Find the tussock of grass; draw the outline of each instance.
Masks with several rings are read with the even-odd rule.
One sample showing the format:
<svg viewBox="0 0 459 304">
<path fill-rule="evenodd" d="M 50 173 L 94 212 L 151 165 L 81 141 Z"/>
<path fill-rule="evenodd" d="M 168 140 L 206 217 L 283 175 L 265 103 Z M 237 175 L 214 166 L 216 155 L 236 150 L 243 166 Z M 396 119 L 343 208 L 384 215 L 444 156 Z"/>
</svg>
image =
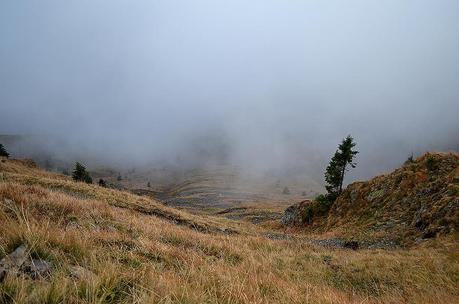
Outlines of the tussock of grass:
<svg viewBox="0 0 459 304">
<path fill-rule="evenodd" d="M 228 220 L 192 215 L 165 207 L 150 199 L 115 190 L 73 182 L 58 176 L 49 177 L 45 174 L 35 174 L 35 169 L 19 170 L 18 164 L 14 163 L 16 172 L 6 170 L 0 173 L 0 257 L 10 254 L 19 244 L 27 244 L 33 256 L 53 262 L 51 277 L 34 281 L 25 276 L 8 276 L 0 285 L 0 303 L 363 303 L 453 303 L 459 301 L 459 259 L 457 242 L 438 244 L 432 248 L 427 247 L 403 251 L 364 250 L 360 251 L 328 250 L 297 241 L 276 241 L 262 237 L 257 228 L 246 223 L 240 225 Z M 139 208 L 143 210 L 159 210 L 165 214 L 207 227 L 215 227 L 204 233 L 187 225 L 182 225 L 164 217 L 141 212 Z M 82 278 L 71 276 L 74 266 L 82 267 L 93 275 Z M 239 234 L 221 234 L 219 228 L 238 228 Z"/>
</svg>

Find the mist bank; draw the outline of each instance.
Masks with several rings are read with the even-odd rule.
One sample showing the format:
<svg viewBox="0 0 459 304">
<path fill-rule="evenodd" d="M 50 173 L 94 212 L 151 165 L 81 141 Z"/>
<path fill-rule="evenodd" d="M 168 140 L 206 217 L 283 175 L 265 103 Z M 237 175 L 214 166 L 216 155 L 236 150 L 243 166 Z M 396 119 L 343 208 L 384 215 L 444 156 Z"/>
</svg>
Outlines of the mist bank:
<svg viewBox="0 0 459 304">
<path fill-rule="evenodd" d="M 412 153 L 419 154 L 427 150 L 457 150 L 459 134 L 459 2 L 454 0 L 428 1 L 290 1 L 135 1 L 49 1 L 1 1 L 0 6 L 0 134 L 27 135 L 28 140 L 19 150 L 25 156 L 40 153 L 70 162 L 80 160 L 92 165 L 133 166 L 176 164 L 185 168 L 222 163 L 241 167 L 253 172 L 302 170 L 320 176 L 342 138 L 351 133 L 358 145 L 358 167 L 348 175 L 350 180 L 364 178 L 396 167 Z"/>
<path fill-rule="evenodd" d="M 260 135 L 251 139 L 246 133 L 243 141 L 238 141 L 242 135 L 232 136 L 220 130 L 199 134 L 192 132 L 193 136 L 178 137 L 173 146 L 166 147 L 153 139 L 146 137 L 144 141 L 134 142 L 122 139 L 112 142 L 100 139 L 74 141 L 68 137 L 59 137 L 51 135 L 36 135 L 8 136 L 0 135 L 0 140 L 15 158 L 33 158 L 43 167 L 53 171 L 71 170 L 75 161 L 84 162 L 90 169 L 107 168 L 124 171 L 136 168 L 143 170 L 154 168 L 166 168 L 177 170 L 210 169 L 221 168 L 236 169 L 242 173 L 257 176 L 269 175 L 282 177 L 306 175 L 321 183 L 325 168 L 342 137 L 336 136 L 327 140 L 302 137 L 294 137 L 287 134 L 269 137 Z M 455 141 L 455 137 L 440 136 L 435 140 L 424 143 L 420 140 L 409 141 L 405 139 L 391 140 L 369 134 L 368 136 L 355 137 L 357 148 L 360 152 L 357 157 L 357 168 L 351 170 L 346 178 L 348 182 L 358 179 L 367 179 L 375 175 L 389 171 L 399 166 L 412 154 L 416 157 L 427 151 L 459 151 L 459 146 Z"/>
</svg>

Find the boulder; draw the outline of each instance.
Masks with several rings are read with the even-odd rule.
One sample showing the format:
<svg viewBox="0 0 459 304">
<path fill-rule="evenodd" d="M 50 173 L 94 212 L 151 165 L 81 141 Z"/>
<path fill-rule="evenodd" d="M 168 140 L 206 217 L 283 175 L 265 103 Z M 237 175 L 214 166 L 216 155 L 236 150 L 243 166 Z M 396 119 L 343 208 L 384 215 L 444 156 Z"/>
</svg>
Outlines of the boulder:
<svg viewBox="0 0 459 304">
<path fill-rule="evenodd" d="M 35 280 L 36 279 L 44 278 L 48 277 L 51 273 L 52 265 L 51 263 L 40 259 L 27 259 L 22 265 L 20 269 L 21 272 L 27 275 L 31 278 Z"/>
<path fill-rule="evenodd" d="M 289 226 L 299 226 L 304 225 L 303 211 L 307 205 L 311 203 L 311 201 L 309 200 L 305 200 L 288 207 L 284 212 L 284 214 L 281 219 L 280 221 L 282 225 Z"/>
<path fill-rule="evenodd" d="M 52 267 L 52 263 L 39 259 L 31 258 L 29 254 L 29 248 L 23 244 L 18 246 L 14 251 L 5 257 L 0 261 L 0 283 L 5 279 L 7 275 L 20 275 L 18 274 L 26 275 L 33 279 L 38 279 L 46 277 L 50 275 Z"/>
<path fill-rule="evenodd" d="M 11 253 L 5 257 L 1 260 L 0 261 L 0 283 L 4 280 L 8 273 L 15 272 L 17 272 L 19 268 L 26 260 L 28 255 L 28 251 L 27 246 L 23 245 L 20 245 Z"/>
</svg>

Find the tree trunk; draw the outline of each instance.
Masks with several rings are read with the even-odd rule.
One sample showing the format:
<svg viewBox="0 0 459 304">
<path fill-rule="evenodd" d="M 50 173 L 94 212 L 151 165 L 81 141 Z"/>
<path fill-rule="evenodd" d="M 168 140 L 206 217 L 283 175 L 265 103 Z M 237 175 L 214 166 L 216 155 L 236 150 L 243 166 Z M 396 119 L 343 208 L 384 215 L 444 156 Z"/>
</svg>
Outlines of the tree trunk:
<svg viewBox="0 0 459 304">
<path fill-rule="evenodd" d="M 342 190 L 343 183 L 345 170 L 346 166 L 347 165 L 344 165 L 341 173 L 340 180 L 339 190 L 338 194 L 341 194 Z"/>
</svg>

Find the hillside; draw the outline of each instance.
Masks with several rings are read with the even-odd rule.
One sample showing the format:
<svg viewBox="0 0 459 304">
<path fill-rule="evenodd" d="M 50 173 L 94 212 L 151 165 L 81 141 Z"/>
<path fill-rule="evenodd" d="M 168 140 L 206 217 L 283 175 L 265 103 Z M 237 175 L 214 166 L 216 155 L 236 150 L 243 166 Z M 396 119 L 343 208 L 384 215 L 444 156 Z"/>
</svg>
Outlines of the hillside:
<svg viewBox="0 0 459 304">
<path fill-rule="evenodd" d="M 328 249 L 313 244 L 300 236 L 292 236 L 276 239 L 266 237 L 269 231 L 245 221 L 238 221 L 207 215 L 195 215 L 165 206 L 146 196 L 138 196 L 128 192 L 75 182 L 65 176 L 40 170 L 30 161 L 1 159 L 0 164 L 0 280 L 0 303 L 400 303 L 453 303 L 459 301 L 459 262 L 457 242 L 446 241 L 407 250 L 362 250 Z"/>
<path fill-rule="evenodd" d="M 147 167 L 121 171 L 122 180 L 117 180 L 118 171 L 113 169 L 109 170 L 95 170 L 90 173 L 95 177 L 102 178 L 121 189 L 127 189 L 136 194 L 152 198 L 166 205 L 195 214 L 215 215 L 232 219 L 243 220 L 258 224 L 270 221 L 278 221 L 282 215 L 284 209 L 289 206 L 291 202 L 314 196 L 323 191 L 323 187 L 308 175 L 295 172 L 267 172 L 263 174 L 259 172 L 250 172 L 234 166 L 217 165 L 191 169 L 185 169 L 172 166 L 166 166 L 159 168 Z M 289 194 L 283 193 L 284 187 L 288 187 Z M 150 181 L 150 187 L 147 186 Z"/>
<path fill-rule="evenodd" d="M 408 161 L 398 169 L 391 173 L 379 176 L 365 182 L 356 182 L 349 185 L 338 198 L 327 213 L 319 214 L 307 223 L 306 219 L 300 218 L 295 221 L 311 230 L 325 232 L 360 239 L 382 239 L 389 240 L 394 244 L 409 246 L 431 238 L 440 237 L 451 235 L 457 238 L 459 226 L 459 153 L 428 153 L 418 158 Z M 299 218 L 305 216 L 311 207 L 315 208 L 318 203 L 306 201 L 295 206 Z"/>
<path fill-rule="evenodd" d="M 407 242 L 439 236 L 457 232 L 459 228 L 459 153 L 427 153 L 421 157 L 405 164 L 400 168 L 389 174 L 379 176 L 367 182 L 359 182 L 349 185 L 330 210 L 326 225 L 327 229 L 348 229 L 352 226 L 386 236 L 392 235 Z"/>
</svg>

